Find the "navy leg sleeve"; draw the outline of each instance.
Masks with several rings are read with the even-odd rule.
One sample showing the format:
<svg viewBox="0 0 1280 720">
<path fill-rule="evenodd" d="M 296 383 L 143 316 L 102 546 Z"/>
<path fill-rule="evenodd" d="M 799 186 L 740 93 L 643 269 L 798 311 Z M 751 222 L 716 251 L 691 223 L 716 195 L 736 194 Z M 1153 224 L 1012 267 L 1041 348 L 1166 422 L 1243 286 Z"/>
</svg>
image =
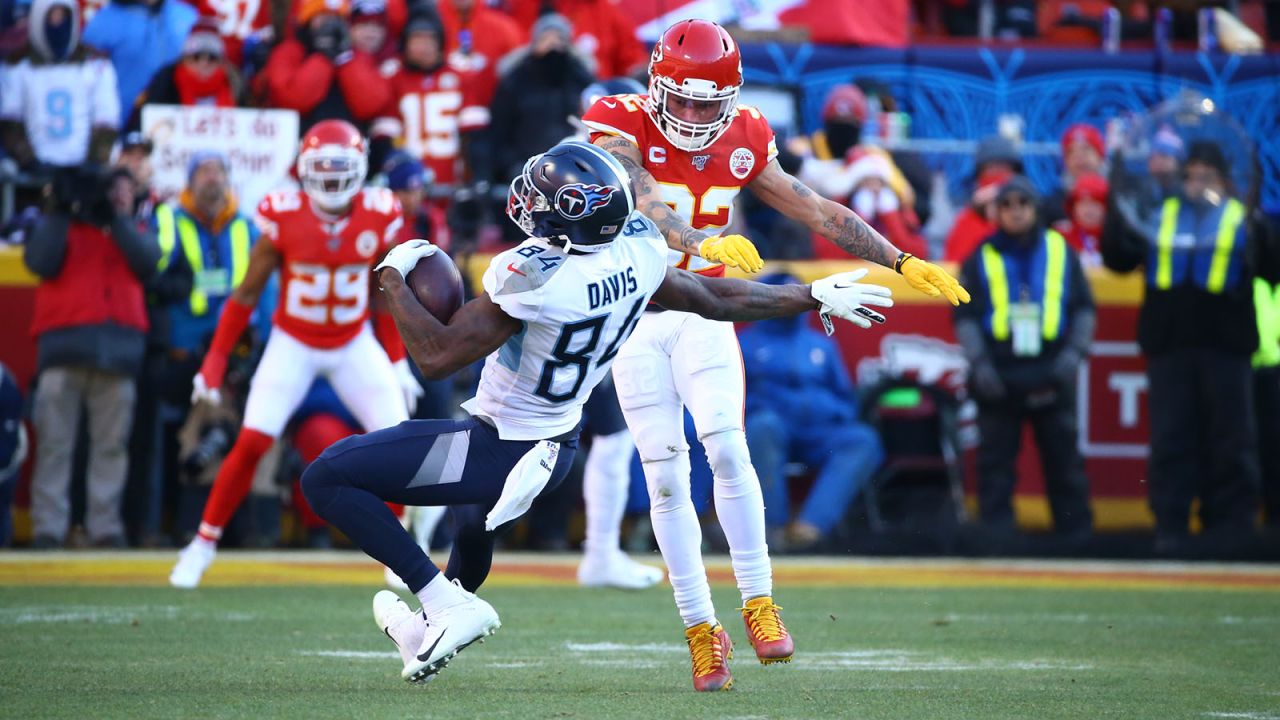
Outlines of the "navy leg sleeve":
<svg viewBox="0 0 1280 720">
<path fill-rule="evenodd" d="M 416 593 L 439 572 L 382 501 L 418 506 L 477 506 L 483 528 L 483 517 L 498 499 L 508 473 L 533 445 L 533 441 L 503 441 L 491 427 L 472 418 L 460 421 L 410 420 L 388 429 L 343 439 L 326 450 L 308 468 L 302 479 L 303 491 L 317 514 L 342 532 L 370 556 L 393 570 Z M 571 466 L 577 438 L 564 443 L 548 489 L 559 483 Z M 491 558 L 492 547 L 484 554 Z"/>
</svg>

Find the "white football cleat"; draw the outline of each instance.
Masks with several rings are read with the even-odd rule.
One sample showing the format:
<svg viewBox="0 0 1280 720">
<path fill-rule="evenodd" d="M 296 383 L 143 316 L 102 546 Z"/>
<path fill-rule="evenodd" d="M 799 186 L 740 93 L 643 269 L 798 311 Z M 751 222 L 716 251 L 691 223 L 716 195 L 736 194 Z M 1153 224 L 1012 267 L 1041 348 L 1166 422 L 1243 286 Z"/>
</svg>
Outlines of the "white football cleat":
<svg viewBox="0 0 1280 720">
<path fill-rule="evenodd" d="M 374 619 L 380 630 L 395 644 L 401 655 L 404 666 L 408 667 L 414 659 L 425 633 L 426 625 L 425 615 L 420 611 L 413 611 L 397 594 L 383 589 L 374 595 L 372 605 Z"/>
<path fill-rule="evenodd" d="M 588 587 L 610 587 L 629 590 L 638 590 L 654 586 L 662 581 L 664 573 L 661 569 L 639 563 L 620 551 L 605 554 L 599 553 L 585 554 L 578 567 L 577 576 L 580 585 Z"/>
<path fill-rule="evenodd" d="M 171 572 L 169 582 L 173 587 L 189 589 L 196 588 L 199 584 L 203 574 L 215 559 L 217 544 L 196 537 L 179 554 L 178 560 Z"/>
<path fill-rule="evenodd" d="M 457 604 L 429 615 L 422 641 L 413 658 L 406 665 L 402 673 L 404 679 L 412 683 L 424 682 L 438 673 L 462 650 L 477 641 L 481 641 L 498 630 L 501 624 L 497 613 L 489 603 L 462 589 L 458 581 L 454 579 L 453 584 L 465 598 Z"/>
</svg>

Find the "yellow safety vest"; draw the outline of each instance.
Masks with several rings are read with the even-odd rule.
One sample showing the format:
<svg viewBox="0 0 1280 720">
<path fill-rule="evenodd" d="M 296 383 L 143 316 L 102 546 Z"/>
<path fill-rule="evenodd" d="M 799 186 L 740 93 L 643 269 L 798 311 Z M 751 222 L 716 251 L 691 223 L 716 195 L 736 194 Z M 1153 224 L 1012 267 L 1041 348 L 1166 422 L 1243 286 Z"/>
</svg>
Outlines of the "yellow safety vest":
<svg viewBox="0 0 1280 720">
<path fill-rule="evenodd" d="M 157 207 L 157 224 L 162 257 L 161 271 L 167 266 L 169 255 L 172 251 L 176 241 L 180 241 L 186 258 L 194 275 L 204 270 L 203 253 L 198 229 L 192 218 L 186 214 L 175 215 L 173 208 L 166 203 Z M 237 287 L 242 281 L 247 270 L 250 247 L 250 235 L 247 220 L 238 216 L 230 223 L 231 265 L 231 289 Z M 201 316 L 208 312 L 208 294 L 200 287 L 193 287 L 189 300 L 190 309 L 193 315 Z"/>
<path fill-rule="evenodd" d="M 1224 290 L 1228 271 L 1235 244 L 1237 231 L 1245 216 L 1245 208 L 1238 200 L 1228 199 L 1218 226 L 1212 257 L 1209 265 L 1207 277 L 1196 280 L 1196 284 L 1201 286 L 1210 293 L 1219 294 Z M 1165 200 L 1161 214 L 1161 220 L 1157 236 L 1157 254 L 1153 282 L 1156 289 L 1168 290 L 1174 285 L 1174 242 L 1181 203 L 1180 199 L 1173 197 Z M 1194 267 L 1187 267 L 1185 272 L 1194 274 Z M 1191 265 L 1192 259 L 1189 252 L 1185 262 Z"/>
<path fill-rule="evenodd" d="M 1062 324 L 1062 302 L 1065 289 L 1067 261 L 1067 242 L 1061 234 L 1053 230 L 1047 230 L 1044 235 L 1046 258 L 1042 295 L 1038 300 L 1041 310 L 1041 332 L 1044 339 L 1050 341 L 1054 340 L 1060 335 Z M 991 243 L 984 243 L 981 249 L 981 256 L 992 306 L 990 325 L 993 338 L 998 341 L 1008 340 L 1010 335 L 1010 314 L 1011 294 L 1004 259 Z"/>
<path fill-rule="evenodd" d="M 1254 278 L 1254 302 L 1259 338 L 1259 346 L 1252 359 L 1253 367 L 1274 367 L 1280 365 L 1280 285 L 1274 286 L 1261 278 Z"/>
</svg>

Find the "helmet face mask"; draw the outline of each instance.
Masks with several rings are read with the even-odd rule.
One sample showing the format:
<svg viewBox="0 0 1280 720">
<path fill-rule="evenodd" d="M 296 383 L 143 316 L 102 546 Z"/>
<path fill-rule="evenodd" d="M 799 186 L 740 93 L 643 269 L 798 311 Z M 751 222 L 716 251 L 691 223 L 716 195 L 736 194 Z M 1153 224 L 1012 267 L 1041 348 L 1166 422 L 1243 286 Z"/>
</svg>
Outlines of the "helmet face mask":
<svg viewBox="0 0 1280 720">
<path fill-rule="evenodd" d="M 714 143 L 728 128 L 734 118 L 742 82 L 741 58 L 736 44 L 724 29 L 712 22 L 703 20 L 685 20 L 677 23 L 665 31 L 655 46 L 649 66 L 650 80 L 646 110 L 657 127 L 676 148 L 687 151 L 702 150 Z M 714 113 L 700 112 L 714 108 Z"/>
<path fill-rule="evenodd" d="M 670 78 L 655 76 L 651 81 L 649 98 L 650 114 L 654 116 L 659 128 L 670 142 L 679 150 L 698 151 L 710 146 L 729 128 L 737 104 L 740 89 L 735 86 L 718 91 L 712 82 L 687 79 L 679 88 Z M 703 122 L 695 122 L 680 117 L 674 109 L 684 105 L 692 105 L 696 113 L 699 104 L 719 104 L 713 119 Z"/>
<path fill-rule="evenodd" d="M 304 136 L 296 167 L 298 177 L 305 193 L 319 208 L 327 210 L 339 210 L 345 207 L 360 190 L 367 174 L 367 154 L 364 139 L 354 127 L 344 121 L 325 121 L 319 123 Z"/>
</svg>

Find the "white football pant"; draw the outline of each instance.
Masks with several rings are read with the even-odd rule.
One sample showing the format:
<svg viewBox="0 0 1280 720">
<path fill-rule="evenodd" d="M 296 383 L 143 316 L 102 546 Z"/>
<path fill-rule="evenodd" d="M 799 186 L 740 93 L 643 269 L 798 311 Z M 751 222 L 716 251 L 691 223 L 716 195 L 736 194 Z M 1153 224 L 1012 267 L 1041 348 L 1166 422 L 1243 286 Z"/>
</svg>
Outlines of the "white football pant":
<svg viewBox="0 0 1280 720">
<path fill-rule="evenodd" d="M 643 313 L 634 332 L 619 352 L 613 368 L 619 401 L 641 457 L 651 503 L 651 519 L 682 619 L 688 627 L 715 618 L 701 552 L 701 532 L 690 494 L 690 462 L 684 434 L 683 407 L 688 406 L 713 473 L 715 509 L 729 545 L 734 573 L 743 600 L 772 594 L 772 576 L 766 540 L 763 500 L 758 478 L 750 462 L 743 426 L 745 387 L 741 355 L 732 324 L 713 321 L 692 314 L 668 311 Z"/>
</svg>

